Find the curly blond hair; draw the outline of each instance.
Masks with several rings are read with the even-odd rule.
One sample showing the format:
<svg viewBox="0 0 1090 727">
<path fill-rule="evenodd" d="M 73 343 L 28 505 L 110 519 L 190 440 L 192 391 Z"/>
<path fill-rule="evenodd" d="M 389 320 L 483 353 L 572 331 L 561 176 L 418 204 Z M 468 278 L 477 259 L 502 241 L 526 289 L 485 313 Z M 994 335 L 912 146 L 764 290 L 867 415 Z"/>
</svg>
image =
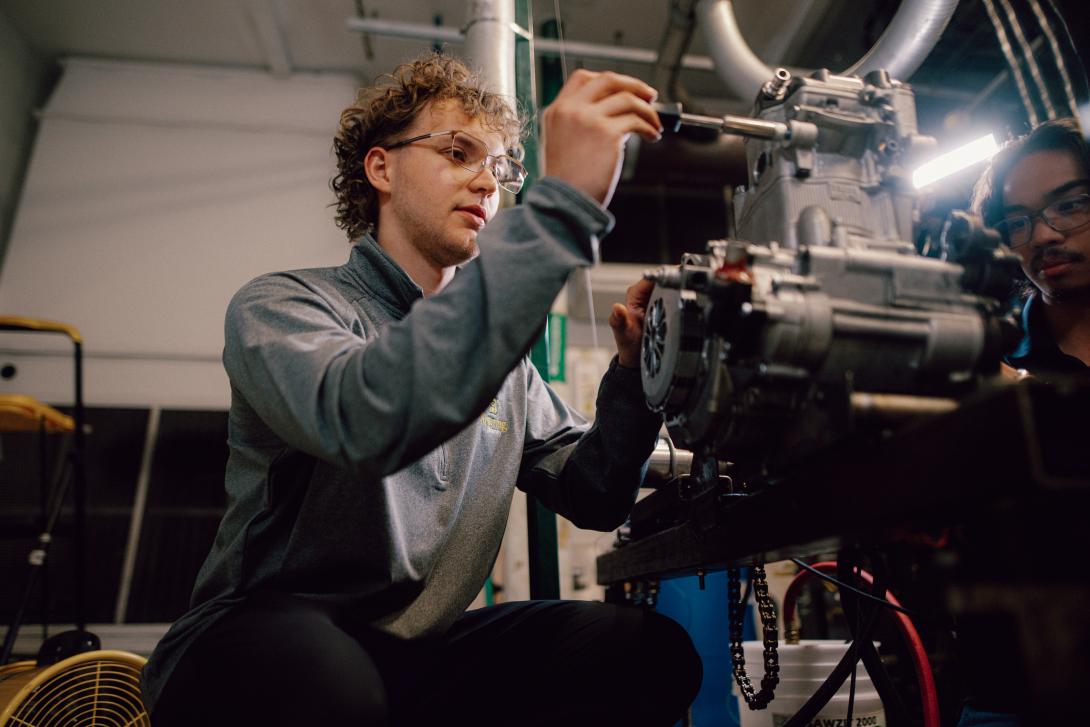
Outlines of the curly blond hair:
<svg viewBox="0 0 1090 727">
<path fill-rule="evenodd" d="M 350 242 L 374 230 L 378 216 L 378 195 L 367 179 L 362 162 L 370 149 L 390 144 L 413 123 L 418 113 L 430 104 L 451 100 L 457 102 L 468 117 L 481 120 L 486 127 L 501 134 L 506 148 L 515 147 L 524 132 L 524 120 L 501 96 L 486 89 L 480 78 L 456 58 L 437 52 L 432 52 L 413 61 L 400 65 L 390 74 L 381 76 L 371 85 L 360 90 L 354 104 L 343 111 L 333 145 L 339 172 L 329 181 L 336 198 L 336 224 L 345 230 Z"/>
</svg>

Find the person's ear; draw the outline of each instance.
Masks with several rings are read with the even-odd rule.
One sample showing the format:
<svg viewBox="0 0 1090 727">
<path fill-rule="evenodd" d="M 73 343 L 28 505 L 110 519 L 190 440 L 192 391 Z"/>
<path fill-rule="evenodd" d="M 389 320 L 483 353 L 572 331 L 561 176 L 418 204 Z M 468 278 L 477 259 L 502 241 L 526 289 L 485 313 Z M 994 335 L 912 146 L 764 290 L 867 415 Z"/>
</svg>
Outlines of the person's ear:
<svg viewBox="0 0 1090 727">
<path fill-rule="evenodd" d="M 372 147 L 365 156 L 363 163 L 364 171 L 370 185 L 379 192 L 390 193 L 391 179 L 390 158 L 387 150 L 379 147 Z"/>
</svg>

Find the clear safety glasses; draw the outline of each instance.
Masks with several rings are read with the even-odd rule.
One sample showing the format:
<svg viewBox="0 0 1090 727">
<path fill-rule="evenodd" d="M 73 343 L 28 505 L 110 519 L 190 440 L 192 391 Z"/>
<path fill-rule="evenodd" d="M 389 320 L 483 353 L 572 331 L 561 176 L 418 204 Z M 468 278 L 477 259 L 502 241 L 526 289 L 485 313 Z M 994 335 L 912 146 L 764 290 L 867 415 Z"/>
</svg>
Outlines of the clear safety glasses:
<svg viewBox="0 0 1090 727">
<path fill-rule="evenodd" d="M 517 194 L 526 179 L 526 170 L 518 160 L 506 154 L 490 154 L 485 142 L 470 134 L 457 130 L 450 130 L 425 134 L 396 142 L 385 147 L 390 150 L 429 139 L 440 139 L 442 143 L 434 148 L 449 158 L 452 163 L 471 172 L 478 173 L 486 168 L 490 170 L 500 187 Z"/>
</svg>

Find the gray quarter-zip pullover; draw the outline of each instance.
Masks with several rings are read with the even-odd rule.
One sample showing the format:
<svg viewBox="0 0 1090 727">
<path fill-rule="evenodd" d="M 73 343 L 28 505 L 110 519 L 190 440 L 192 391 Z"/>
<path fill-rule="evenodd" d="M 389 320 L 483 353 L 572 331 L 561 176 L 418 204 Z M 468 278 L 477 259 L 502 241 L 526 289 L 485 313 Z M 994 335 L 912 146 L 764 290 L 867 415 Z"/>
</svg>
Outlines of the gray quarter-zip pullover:
<svg viewBox="0 0 1090 727">
<path fill-rule="evenodd" d="M 637 372 L 612 365 L 600 388 L 596 423 L 591 427 L 543 382 L 525 356 L 541 322 L 571 270 L 594 260 L 598 236 L 608 231 L 613 219 L 592 201 L 562 182 L 545 178 L 530 191 L 523 205 L 500 213 L 479 235 L 480 256 L 462 269 L 442 292 L 428 298 L 368 235 L 357 242 L 344 266 L 269 274 L 251 281 L 236 294 L 227 311 L 224 362 L 231 384 L 227 473 L 228 507 L 211 550 L 197 578 L 190 609 L 163 638 L 144 671 L 144 697 L 150 709 L 184 650 L 207 628 L 253 590 L 276 590 L 350 608 L 389 632 L 408 638 L 444 631 L 458 618 L 482 587 L 499 548 L 515 483 L 582 527 L 608 530 L 622 523 L 634 500 L 644 464 L 652 449 L 661 420 L 645 406 Z"/>
</svg>

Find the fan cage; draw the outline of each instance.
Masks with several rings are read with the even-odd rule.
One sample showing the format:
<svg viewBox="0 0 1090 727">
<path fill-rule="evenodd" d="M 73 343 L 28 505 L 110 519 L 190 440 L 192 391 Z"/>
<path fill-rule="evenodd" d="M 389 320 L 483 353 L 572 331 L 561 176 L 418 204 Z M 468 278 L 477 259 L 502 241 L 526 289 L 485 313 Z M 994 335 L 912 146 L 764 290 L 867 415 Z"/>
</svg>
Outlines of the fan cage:
<svg viewBox="0 0 1090 727">
<path fill-rule="evenodd" d="M 150 722 L 140 695 L 140 674 L 145 658 L 119 651 L 95 651 L 79 655 L 45 668 L 32 676 L 7 705 L 0 704 L 0 727 L 148 727 Z M 12 665 L 0 673 L 0 679 L 26 679 L 29 672 L 39 671 L 29 661 L 26 668 L 19 669 L 20 665 Z"/>
</svg>

